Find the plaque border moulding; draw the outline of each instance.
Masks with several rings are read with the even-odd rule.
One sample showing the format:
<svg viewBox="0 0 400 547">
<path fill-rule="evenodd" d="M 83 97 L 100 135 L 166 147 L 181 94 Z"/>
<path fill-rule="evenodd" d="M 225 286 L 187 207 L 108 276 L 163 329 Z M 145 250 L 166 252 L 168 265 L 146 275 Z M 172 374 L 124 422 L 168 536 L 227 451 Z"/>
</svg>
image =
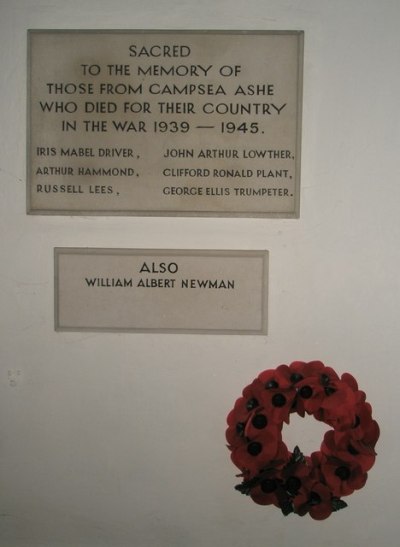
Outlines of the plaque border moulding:
<svg viewBox="0 0 400 547">
<path fill-rule="evenodd" d="M 141 29 L 139 30 L 117 29 L 32 29 L 28 31 L 28 63 L 27 118 L 27 213 L 38 215 L 101 216 L 144 216 L 207 217 L 226 217 L 233 218 L 237 217 L 276 218 L 300 218 L 300 183 L 301 161 L 301 137 L 302 115 L 304 31 L 298 30 L 186 30 Z M 33 61 L 34 39 L 40 35 L 46 35 L 46 39 L 51 35 L 55 36 L 62 33 L 77 37 L 82 34 L 95 35 L 131 35 L 135 37 L 158 36 L 162 35 L 170 38 L 175 35 L 181 37 L 193 36 L 193 40 L 200 36 L 250 36 L 280 36 L 284 35 L 297 37 L 292 62 L 296 69 L 296 75 L 291 77 L 295 83 L 291 85 L 295 115 L 291 115 L 290 121 L 291 127 L 290 134 L 294 144 L 294 154 L 292 158 L 295 171 L 293 177 L 291 194 L 285 194 L 293 197 L 288 202 L 287 209 L 279 202 L 273 206 L 266 206 L 264 211 L 260 206 L 254 205 L 254 211 L 250 210 L 256 200 L 240 209 L 236 201 L 231 201 L 228 210 L 226 204 L 221 200 L 213 209 L 211 200 L 206 201 L 200 207 L 198 202 L 193 206 L 193 202 L 183 209 L 179 209 L 179 202 L 165 205 L 164 197 L 158 197 L 162 206 L 153 206 L 154 202 L 149 195 L 147 201 L 151 206 L 138 203 L 138 198 L 130 196 L 126 199 L 121 199 L 122 204 L 106 205 L 100 200 L 101 205 L 97 210 L 95 203 L 89 207 L 85 201 L 79 205 L 85 205 L 85 207 L 71 206 L 70 202 L 60 201 L 59 193 L 57 197 L 52 196 L 52 202 L 45 201 L 46 199 L 33 194 L 33 187 L 38 178 L 35 166 L 39 161 L 32 151 L 37 149 L 38 139 L 34 132 L 32 118 L 36 116 L 35 123 L 39 129 L 34 130 L 38 132 L 44 127 L 40 124 L 44 121 L 35 114 L 33 109 L 34 97 L 39 103 L 39 95 L 37 81 L 38 77 L 35 73 L 38 65 L 38 60 Z M 161 175 L 157 174 L 152 177 L 161 187 Z M 187 183 L 182 180 L 181 185 L 196 185 L 196 180 Z M 65 179 L 65 184 L 74 184 L 71 177 Z M 51 176 L 39 180 L 51 183 Z M 215 135 L 210 136 L 218 139 L 223 137 Z M 148 187 L 144 183 L 147 179 L 143 178 L 144 189 Z M 108 181 L 97 183 L 108 185 Z M 147 62 L 154 62 L 158 60 L 151 59 Z M 257 73 L 257 65 L 253 70 Z M 53 184 L 57 183 L 53 176 Z M 150 158 L 146 161 L 151 164 Z M 257 180 L 262 180 L 254 177 L 258 185 Z M 106 97 L 104 101 L 111 100 Z M 238 184 L 242 182 L 238 178 Z M 128 201 L 129 207 L 125 206 Z M 134 209 L 135 203 L 138 208 Z M 230 141 L 226 146 L 230 143 L 237 141 Z M 51 52 L 51 48 L 46 49 Z M 52 132 L 55 128 L 50 128 Z M 75 180 L 80 180 L 77 176 Z M 263 100 L 272 100 L 267 98 Z M 263 146 L 272 146 L 267 144 Z M 87 192 L 86 188 L 83 193 Z"/>
</svg>

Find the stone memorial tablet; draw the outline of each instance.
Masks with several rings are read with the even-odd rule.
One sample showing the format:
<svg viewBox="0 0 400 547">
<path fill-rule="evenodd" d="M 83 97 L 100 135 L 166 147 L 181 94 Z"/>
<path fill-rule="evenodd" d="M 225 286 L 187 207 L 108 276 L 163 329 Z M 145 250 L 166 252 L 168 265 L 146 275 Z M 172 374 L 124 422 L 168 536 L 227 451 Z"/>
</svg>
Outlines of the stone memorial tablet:
<svg viewBox="0 0 400 547">
<path fill-rule="evenodd" d="M 302 83 L 303 32 L 188 31 L 32 30 L 28 33 L 29 54 L 27 204 L 28 213 L 40 214 L 167 215 L 297 217 L 299 212 L 300 150 Z"/>
<path fill-rule="evenodd" d="M 268 253 L 264 251 L 226 251 L 102 249 L 56 248 L 55 253 L 55 329 L 61 331 L 115 331 L 240 334 L 267 334 L 267 297 Z"/>
</svg>

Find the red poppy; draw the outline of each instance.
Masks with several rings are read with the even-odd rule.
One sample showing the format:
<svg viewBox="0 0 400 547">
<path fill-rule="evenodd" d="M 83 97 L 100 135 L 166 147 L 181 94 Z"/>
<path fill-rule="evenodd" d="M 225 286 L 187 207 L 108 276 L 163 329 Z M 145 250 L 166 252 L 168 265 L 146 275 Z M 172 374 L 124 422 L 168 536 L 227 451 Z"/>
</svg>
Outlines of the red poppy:
<svg viewBox="0 0 400 547">
<path fill-rule="evenodd" d="M 369 446 L 360 441 L 354 440 L 349 432 L 338 432 L 331 430 L 326 432 L 324 438 L 321 448 L 322 453 L 329 457 L 331 456 L 339 459 L 352 465 L 359 465 L 365 473 L 366 472 L 371 469 L 375 461 L 375 451 Z"/>
<path fill-rule="evenodd" d="M 264 471 L 257 476 L 257 480 L 255 486 L 251 488 L 250 495 L 254 502 L 261 505 L 268 505 L 272 504 L 279 507 L 279 502 L 278 491 L 282 488 L 281 465 L 280 469 L 271 467 L 271 468 Z"/>
<path fill-rule="evenodd" d="M 280 504 L 277 494 L 280 487 L 280 483 L 278 479 L 272 476 L 270 478 L 266 477 L 258 484 L 252 489 L 251 488 L 250 496 L 254 502 L 260 505 L 270 505 L 272 504 L 279 508 Z"/>
<path fill-rule="evenodd" d="M 303 495 L 306 496 L 309 488 L 310 480 L 312 480 L 313 466 L 312 468 L 311 459 L 308 457 L 303 461 L 295 463 L 290 463 L 283 469 L 281 474 L 283 482 L 283 486 L 288 495 L 292 498 Z"/>
<path fill-rule="evenodd" d="M 337 403 L 341 404 L 346 397 L 341 388 L 346 387 L 350 393 L 352 393 L 348 386 L 340 381 L 338 376 L 332 368 L 326 367 L 319 361 L 309 362 L 304 371 L 304 378 L 296 384 L 298 396 L 296 410 L 303 417 L 307 411 L 308 414 L 317 414 L 317 418 L 325 421 L 324 414 L 325 404 L 327 409 L 336 408 Z M 333 401 L 329 401 L 333 398 Z"/>
<path fill-rule="evenodd" d="M 262 401 L 262 405 L 265 411 L 268 415 L 269 421 L 282 427 L 283 422 L 289 423 L 289 417 L 291 412 L 293 412 L 293 403 L 297 393 L 293 390 L 287 390 L 273 389 L 264 389 L 262 393 L 259 396 Z"/>
<path fill-rule="evenodd" d="M 307 362 L 299 361 L 293 361 L 289 366 L 289 367 L 291 374 L 296 381 L 299 381 L 299 376 L 304 377 L 305 371 L 309 364 Z M 297 378 L 293 376 L 294 375 L 298 376 L 297 377 Z"/>
<path fill-rule="evenodd" d="M 247 470 L 251 473 L 257 473 L 271 461 L 275 459 L 279 450 L 281 441 L 280 432 L 277 428 L 270 427 L 260 435 L 238 446 L 233 448 L 231 458 L 234 464 L 241 470 Z"/>
<path fill-rule="evenodd" d="M 227 417 L 228 428 L 226 432 L 226 438 L 229 446 L 234 447 L 242 444 L 245 426 L 255 409 L 261 408 L 257 398 L 260 391 L 260 383 L 256 378 L 253 383 L 245 387 L 243 391 L 243 396 L 236 400 L 234 407 Z"/>
<path fill-rule="evenodd" d="M 327 518 L 331 515 L 333 509 L 332 506 L 332 495 L 330 489 L 325 485 L 320 482 L 316 481 L 309 485 L 307 492 L 295 497 L 293 502 L 294 504 L 295 512 L 302 516 L 309 513 L 312 518 L 316 520 L 323 520 Z"/>
<path fill-rule="evenodd" d="M 347 461 L 343 461 L 336 458 L 323 457 L 321 463 L 321 470 L 326 484 L 330 489 L 333 495 L 337 497 L 346 496 L 352 494 L 354 490 L 360 489 L 365 485 L 367 478 L 367 473 L 363 471 L 360 465 L 356 465 Z"/>
<path fill-rule="evenodd" d="M 361 442 L 365 447 L 373 450 L 380 436 L 380 430 L 376 421 L 372 419 L 370 407 L 371 406 L 366 403 L 362 405 L 361 404 L 356 416 L 356 422 L 349 431 L 350 434 L 353 440 Z"/>
<path fill-rule="evenodd" d="M 343 373 L 341 377 L 341 380 L 346 383 L 351 388 L 356 392 L 358 391 L 358 384 L 356 380 L 351 374 L 347 373 Z"/>
<path fill-rule="evenodd" d="M 290 378 L 291 374 L 290 368 L 286 365 L 281 365 L 274 369 L 270 369 L 263 372 L 259 374 L 258 378 L 262 383 L 266 389 L 272 389 L 287 390 L 292 388 L 293 383 Z"/>
<path fill-rule="evenodd" d="M 280 431 L 276 424 L 272 423 L 270 416 L 268 414 L 262 406 L 252 413 L 247 422 L 244 429 L 244 436 L 248 439 L 253 439 L 262 436 L 263 432 L 272 430 L 274 431 L 274 434 L 278 435 L 278 431 Z"/>
<path fill-rule="evenodd" d="M 321 402 L 319 412 L 322 420 L 336 428 L 343 423 L 348 427 L 355 422 L 356 416 L 355 412 L 357 397 L 354 391 L 345 383 L 341 381 L 338 381 L 331 384 L 332 392 L 326 395 Z"/>
</svg>

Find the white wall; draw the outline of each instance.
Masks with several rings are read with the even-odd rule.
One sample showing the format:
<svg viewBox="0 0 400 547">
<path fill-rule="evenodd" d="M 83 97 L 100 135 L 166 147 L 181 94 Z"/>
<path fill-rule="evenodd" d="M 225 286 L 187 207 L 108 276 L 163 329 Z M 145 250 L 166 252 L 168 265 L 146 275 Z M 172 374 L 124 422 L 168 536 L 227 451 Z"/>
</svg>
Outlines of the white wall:
<svg viewBox="0 0 400 547">
<path fill-rule="evenodd" d="M 0 0 L 1 129 L 0 134 L 0 390 L 0 545 L 6 547 L 210 547 L 369 546 L 394 547 L 398 545 L 398 507 L 400 444 L 398 433 L 399 391 L 399 235 L 400 175 L 399 171 L 400 7 L 398 0 L 165 0 Z M 26 31 L 30 28 L 304 29 L 305 33 L 304 93 L 301 216 L 300 220 L 224 219 L 30 217 L 25 214 L 25 171 Z M 382 431 L 377 462 L 364 489 L 348 498 L 350 507 L 321 523 L 291 515 L 285 519 L 276 508 L 258 506 L 233 490 L 236 478 L 224 441 L 225 417 L 242 388 L 264 369 L 297 359 L 321 359 L 339 372 L 351 371 L 367 393 Z M 54 333 L 53 324 L 53 250 L 54 246 L 270 249 L 270 331 L 268 337 L 229 336 Z M 298 437 L 307 437 L 310 419 L 294 423 Z M 310 448 L 319 448 L 319 429 Z"/>
</svg>

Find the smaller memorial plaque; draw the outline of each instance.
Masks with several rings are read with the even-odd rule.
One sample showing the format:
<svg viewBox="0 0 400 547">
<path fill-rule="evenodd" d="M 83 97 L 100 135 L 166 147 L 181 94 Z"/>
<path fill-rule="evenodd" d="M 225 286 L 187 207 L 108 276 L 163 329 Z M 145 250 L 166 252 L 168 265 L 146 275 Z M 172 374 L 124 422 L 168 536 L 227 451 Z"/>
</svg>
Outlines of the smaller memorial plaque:
<svg viewBox="0 0 400 547">
<path fill-rule="evenodd" d="M 268 251 L 164 250 L 55 248 L 55 329 L 61 331 L 113 331 L 230 334 L 267 334 L 267 301 Z"/>
<path fill-rule="evenodd" d="M 199 31 L 31 30 L 28 34 L 28 121 L 27 211 L 33 214 L 140 215 L 281 217 L 299 217 L 300 157 L 302 90 L 303 31 Z"/>
</svg>

